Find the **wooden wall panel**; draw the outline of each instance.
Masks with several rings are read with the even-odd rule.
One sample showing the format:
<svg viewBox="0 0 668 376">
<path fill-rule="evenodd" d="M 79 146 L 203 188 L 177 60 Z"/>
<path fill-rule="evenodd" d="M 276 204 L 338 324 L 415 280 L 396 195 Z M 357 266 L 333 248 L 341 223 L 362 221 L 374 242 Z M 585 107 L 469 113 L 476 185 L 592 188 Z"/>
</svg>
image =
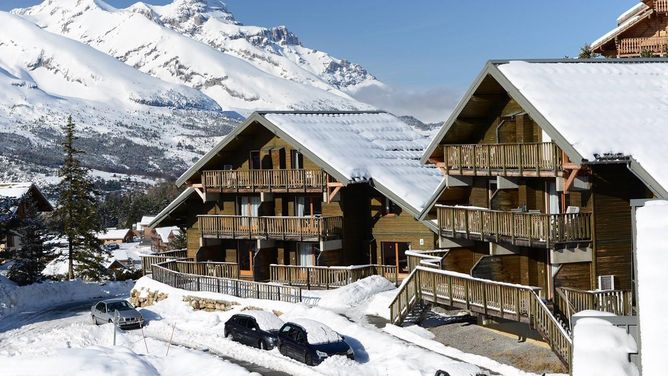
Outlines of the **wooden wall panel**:
<svg viewBox="0 0 668 376">
<path fill-rule="evenodd" d="M 554 287 L 567 287 L 587 290 L 596 288 L 598 286 L 592 286 L 591 281 L 591 263 L 587 262 L 581 263 L 563 264 L 554 278 Z"/>
</svg>

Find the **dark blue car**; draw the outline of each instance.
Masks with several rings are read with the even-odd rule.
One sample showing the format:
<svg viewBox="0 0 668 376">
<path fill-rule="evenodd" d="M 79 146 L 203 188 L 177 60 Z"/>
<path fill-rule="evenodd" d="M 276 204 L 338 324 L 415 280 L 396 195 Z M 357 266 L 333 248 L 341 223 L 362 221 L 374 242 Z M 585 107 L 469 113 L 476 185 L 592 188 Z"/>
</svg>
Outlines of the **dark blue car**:
<svg viewBox="0 0 668 376">
<path fill-rule="evenodd" d="M 278 347 L 281 354 L 302 362 L 308 365 L 317 365 L 327 358 L 333 356 L 344 356 L 354 360 L 354 352 L 340 335 L 327 326 L 319 322 L 313 320 L 300 318 L 284 324 L 279 331 L 278 336 Z"/>
<path fill-rule="evenodd" d="M 266 350 L 273 349 L 277 344 L 277 333 L 279 328 L 283 325 L 283 321 L 270 312 L 255 310 L 248 310 L 238 314 L 233 315 L 225 324 L 224 329 L 224 336 L 233 340 L 249 346 L 255 347 Z"/>
</svg>

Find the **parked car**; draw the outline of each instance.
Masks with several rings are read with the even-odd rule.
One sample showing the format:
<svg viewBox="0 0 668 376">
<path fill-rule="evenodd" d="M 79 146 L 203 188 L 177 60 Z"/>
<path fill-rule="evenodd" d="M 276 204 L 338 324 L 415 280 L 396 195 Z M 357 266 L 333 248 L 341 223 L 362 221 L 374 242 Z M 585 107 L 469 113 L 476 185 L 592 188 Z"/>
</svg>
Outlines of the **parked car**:
<svg viewBox="0 0 668 376">
<path fill-rule="evenodd" d="M 238 314 L 233 315 L 225 324 L 224 329 L 224 336 L 238 342 L 251 346 L 266 350 L 273 349 L 277 344 L 277 334 L 284 322 L 272 313 L 258 310 L 248 310 Z"/>
<path fill-rule="evenodd" d="M 447 372 L 442 370 L 437 370 L 435 374 L 435 376 L 449 376 L 451 375 Z"/>
<path fill-rule="evenodd" d="M 91 318 L 94 324 L 98 325 L 101 323 L 112 323 L 118 316 L 118 325 L 121 329 L 138 328 L 142 327 L 144 324 L 144 318 L 130 303 L 123 299 L 107 299 L 99 302 L 91 307 Z"/>
<path fill-rule="evenodd" d="M 109 243 L 111 244 L 107 244 L 104 246 L 107 251 L 118 250 L 120 248 L 119 244 L 113 243 Z"/>
<path fill-rule="evenodd" d="M 308 365 L 316 365 L 320 363 L 325 359 L 329 357 L 338 355 L 347 357 L 354 360 L 354 352 L 339 334 L 327 326 L 319 322 L 308 319 L 300 318 L 284 324 L 279 331 L 278 336 L 278 347 L 281 354 L 303 362 Z"/>
</svg>

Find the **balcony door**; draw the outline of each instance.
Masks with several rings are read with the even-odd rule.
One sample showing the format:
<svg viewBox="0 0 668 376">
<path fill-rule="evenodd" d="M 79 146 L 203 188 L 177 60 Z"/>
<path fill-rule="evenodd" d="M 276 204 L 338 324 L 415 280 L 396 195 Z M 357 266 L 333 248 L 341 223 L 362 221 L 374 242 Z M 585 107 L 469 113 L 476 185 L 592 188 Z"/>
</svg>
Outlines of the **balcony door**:
<svg viewBox="0 0 668 376">
<path fill-rule="evenodd" d="M 312 266 L 316 264 L 317 255 L 318 251 L 316 244 L 312 243 L 298 242 L 297 244 L 298 258 L 298 264 L 301 266 Z"/>
<path fill-rule="evenodd" d="M 251 217 L 258 217 L 259 213 L 260 201 L 260 196 L 241 196 L 239 200 L 239 212 L 244 218 L 241 219 L 242 230 L 247 231 L 257 231 L 259 224 L 259 219 L 255 218 L 248 218 Z"/>
<path fill-rule="evenodd" d="M 320 215 L 322 211 L 322 202 L 320 201 L 320 197 L 306 196 L 296 196 L 295 199 L 294 211 L 294 215 L 299 217 Z"/>
<path fill-rule="evenodd" d="M 253 271 L 254 257 L 256 250 L 256 243 L 253 241 L 249 241 L 239 240 L 237 250 L 237 260 L 239 267 L 239 272 L 241 276 L 253 276 Z"/>
<path fill-rule="evenodd" d="M 411 243 L 407 242 L 381 242 L 381 246 L 383 265 L 396 266 L 399 273 L 409 273 L 408 267 L 407 258 L 405 252 L 410 249 Z"/>
<path fill-rule="evenodd" d="M 304 167 L 304 163 L 303 154 L 295 150 L 291 150 L 290 154 L 291 158 L 291 165 L 292 169 L 303 169 Z"/>
<path fill-rule="evenodd" d="M 262 168 L 260 155 L 260 151 L 258 150 L 253 150 L 255 151 L 250 151 L 249 164 L 250 169 L 260 169 Z"/>
</svg>

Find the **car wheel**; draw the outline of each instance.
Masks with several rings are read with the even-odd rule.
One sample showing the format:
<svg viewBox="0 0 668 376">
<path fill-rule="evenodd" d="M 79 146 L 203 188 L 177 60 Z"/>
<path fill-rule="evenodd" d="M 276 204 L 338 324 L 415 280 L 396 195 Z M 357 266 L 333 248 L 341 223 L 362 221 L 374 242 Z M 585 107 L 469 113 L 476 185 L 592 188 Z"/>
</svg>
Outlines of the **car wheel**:
<svg viewBox="0 0 668 376">
<path fill-rule="evenodd" d="M 305 364 L 311 366 L 313 365 L 312 358 L 311 354 L 309 353 L 305 353 L 305 357 L 304 362 Z"/>
<path fill-rule="evenodd" d="M 283 346 L 281 345 L 279 345 L 278 348 L 280 354 L 285 355 L 286 355 L 283 350 Z"/>
<path fill-rule="evenodd" d="M 113 323 L 112 319 L 108 319 L 108 323 Z"/>
<path fill-rule="evenodd" d="M 258 348 L 262 350 L 267 350 L 267 346 L 263 340 L 260 340 L 258 344 Z"/>
</svg>

